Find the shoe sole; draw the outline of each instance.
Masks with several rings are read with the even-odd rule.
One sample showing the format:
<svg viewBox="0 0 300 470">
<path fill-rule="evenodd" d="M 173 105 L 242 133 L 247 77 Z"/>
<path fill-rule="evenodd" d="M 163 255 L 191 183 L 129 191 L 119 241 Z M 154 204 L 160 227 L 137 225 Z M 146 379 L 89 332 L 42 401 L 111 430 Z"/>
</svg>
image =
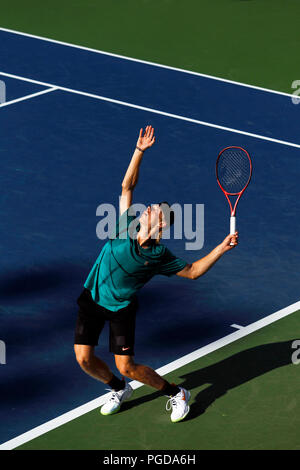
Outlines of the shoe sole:
<svg viewBox="0 0 300 470">
<path fill-rule="evenodd" d="M 112 411 L 107 413 L 101 411 L 103 410 L 101 409 L 100 408 L 100 412 L 103 416 L 107 416 L 112 415 L 116 413 L 120 410 L 122 403 L 127 400 L 130 399 L 133 393 L 133 388 L 129 396 L 123 400 L 121 404 L 116 409 Z"/>
<path fill-rule="evenodd" d="M 119 407 L 112 411 L 107 413 L 105 413 L 100 410 L 100 413 L 104 416 L 106 416 L 111 415 L 116 413 L 120 410 L 121 406 L 121 404 Z"/>
</svg>

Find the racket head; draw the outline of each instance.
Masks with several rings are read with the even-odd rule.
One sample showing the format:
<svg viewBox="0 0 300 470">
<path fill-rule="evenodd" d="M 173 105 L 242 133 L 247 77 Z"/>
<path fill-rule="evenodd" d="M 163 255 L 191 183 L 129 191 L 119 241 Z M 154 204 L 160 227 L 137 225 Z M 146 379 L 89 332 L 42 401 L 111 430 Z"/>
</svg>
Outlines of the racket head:
<svg viewBox="0 0 300 470">
<path fill-rule="evenodd" d="M 251 180 L 252 172 L 252 162 L 249 153 L 241 147 L 235 146 L 231 146 L 223 149 L 218 155 L 216 163 L 216 173 L 217 181 L 220 187 L 225 194 L 226 195 L 241 195 L 245 190 Z"/>
</svg>

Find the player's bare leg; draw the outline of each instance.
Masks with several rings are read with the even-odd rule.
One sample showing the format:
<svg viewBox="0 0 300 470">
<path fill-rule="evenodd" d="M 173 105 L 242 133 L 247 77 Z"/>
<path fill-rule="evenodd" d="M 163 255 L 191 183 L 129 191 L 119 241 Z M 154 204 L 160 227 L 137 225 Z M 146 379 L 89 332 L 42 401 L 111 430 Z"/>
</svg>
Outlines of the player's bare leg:
<svg viewBox="0 0 300 470">
<path fill-rule="evenodd" d="M 112 380 L 113 374 L 105 362 L 95 356 L 93 346 L 75 344 L 74 349 L 77 361 L 82 369 L 88 374 L 94 378 L 106 384 L 107 384 Z"/>
<path fill-rule="evenodd" d="M 190 397 L 190 392 L 181 387 L 171 384 L 165 380 L 151 368 L 147 366 L 135 363 L 132 356 L 115 355 L 115 362 L 121 374 L 155 388 L 161 392 L 161 393 L 170 397 L 167 403 L 166 409 L 168 410 L 172 409 L 171 420 L 173 422 L 178 422 L 185 418 L 189 412 L 190 408 L 188 404 Z M 121 399 L 118 404 L 118 410 L 121 404 Z M 111 406 L 108 404 L 107 409 Z"/>
<path fill-rule="evenodd" d="M 158 390 L 163 390 L 167 383 L 164 379 L 151 368 L 147 366 L 135 363 L 133 357 L 131 356 L 115 355 L 115 359 L 116 365 L 121 374 L 133 380 L 136 380 L 144 384 L 152 387 Z"/>
</svg>

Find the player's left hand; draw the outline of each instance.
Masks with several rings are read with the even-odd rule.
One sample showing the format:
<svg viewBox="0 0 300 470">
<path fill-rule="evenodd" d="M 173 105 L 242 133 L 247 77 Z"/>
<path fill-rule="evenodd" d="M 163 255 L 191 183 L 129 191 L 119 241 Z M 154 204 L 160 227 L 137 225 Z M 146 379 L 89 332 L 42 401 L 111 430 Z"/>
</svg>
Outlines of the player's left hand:
<svg viewBox="0 0 300 470">
<path fill-rule="evenodd" d="M 144 135 L 143 133 L 143 129 L 140 129 L 140 131 L 137 143 L 137 147 L 144 151 L 149 148 L 155 143 L 154 128 L 150 125 L 145 128 Z"/>
</svg>

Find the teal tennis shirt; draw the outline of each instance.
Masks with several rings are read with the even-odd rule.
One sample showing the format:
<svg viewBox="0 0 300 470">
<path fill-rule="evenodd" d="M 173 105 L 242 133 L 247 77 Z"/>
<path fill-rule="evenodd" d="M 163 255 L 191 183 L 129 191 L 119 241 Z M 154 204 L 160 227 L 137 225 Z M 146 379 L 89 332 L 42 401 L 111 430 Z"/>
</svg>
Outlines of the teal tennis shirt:
<svg viewBox="0 0 300 470">
<path fill-rule="evenodd" d="M 130 236 L 134 223 L 136 231 L 139 231 L 138 219 L 134 216 L 128 214 L 130 208 L 124 212 L 117 222 L 115 230 L 108 241 L 104 246 L 93 267 L 84 285 L 86 289 L 90 290 L 93 300 L 98 304 L 112 311 L 117 311 L 127 306 L 131 301 L 136 292 L 142 287 L 155 275 L 159 274 L 170 276 L 175 274 L 183 269 L 187 264 L 187 262 L 173 255 L 168 248 L 161 244 L 154 244 L 148 248 L 142 248 L 139 244 L 137 240 Z"/>
</svg>

